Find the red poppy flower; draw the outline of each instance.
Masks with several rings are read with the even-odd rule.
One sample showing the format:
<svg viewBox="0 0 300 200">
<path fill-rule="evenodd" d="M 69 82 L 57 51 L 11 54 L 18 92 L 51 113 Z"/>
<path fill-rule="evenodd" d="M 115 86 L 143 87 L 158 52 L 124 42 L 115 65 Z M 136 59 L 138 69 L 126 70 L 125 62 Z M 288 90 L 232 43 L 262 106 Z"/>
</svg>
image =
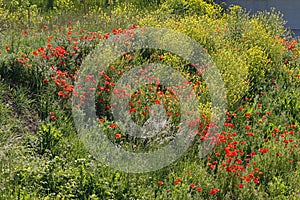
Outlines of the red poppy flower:
<svg viewBox="0 0 300 200">
<path fill-rule="evenodd" d="M 117 133 L 116 135 L 115 133 L 115 138 L 117 139 L 121 138 L 121 134 Z"/>
<path fill-rule="evenodd" d="M 163 55 L 158 55 L 157 58 L 161 60 L 163 59 Z"/>
<path fill-rule="evenodd" d="M 38 53 L 35 51 L 33 51 L 33 55 L 38 56 Z"/>
<path fill-rule="evenodd" d="M 219 189 L 217 188 L 213 188 L 215 189 L 212 189 L 209 193 L 212 195 L 219 191 Z"/>
<path fill-rule="evenodd" d="M 247 182 L 251 181 L 250 180 L 248 176 L 244 176 L 244 180 Z"/>
<path fill-rule="evenodd" d="M 180 182 L 183 180 L 181 178 L 177 178 L 177 181 Z"/>
<path fill-rule="evenodd" d="M 269 150 L 269 148 L 261 148 L 258 150 L 260 150 L 262 154 L 264 154 L 268 152 Z"/>
<path fill-rule="evenodd" d="M 68 95 L 66 94 L 61 91 L 59 91 L 58 94 L 60 96 L 63 98 L 64 98 Z"/>
<path fill-rule="evenodd" d="M 157 183 L 158 185 L 162 185 L 163 183 L 163 181 L 158 181 Z"/>
<path fill-rule="evenodd" d="M 251 115 L 250 113 L 246 113 L 245 116 L 247 119 L 250 119 Z"/>
<path fill-rule="evenodd" d="M 117 126 L 117 124 L 110 124 L 111 129 L 112 128 L 116 128 Z"/>
<path fill-rule="evenodd" d="M 180 183 L 179 181 L 174 181 L 175 186 L 176 185 Z"/>
<path fill-rule="evenodd" d="M 259 109 L 261 106 L 262 108 L 262 104 L 258 104 Z"/>
</svg>

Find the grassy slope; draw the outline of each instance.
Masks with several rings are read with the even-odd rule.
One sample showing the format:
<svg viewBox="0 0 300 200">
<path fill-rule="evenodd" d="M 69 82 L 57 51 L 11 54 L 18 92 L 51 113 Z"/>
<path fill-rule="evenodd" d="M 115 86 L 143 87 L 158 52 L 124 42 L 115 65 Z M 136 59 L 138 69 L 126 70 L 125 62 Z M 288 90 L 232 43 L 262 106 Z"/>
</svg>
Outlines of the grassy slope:
<svg viewBox="0 0 300 200">
<path fill-rule="evenodd" d="M 54 102 L 57 97 L 49 97 L 47 93 L 38 97 L 27 89 L 20 86 L 10 86 L 6 81 L 1 81 L 0 88 L 0 162 L 1 180 L 0 187 L 1 191 L 0 198 L 5 199 L 17 199 L 21 197 L 25 199 L 40 199 L 46 196 L 59 199 L 61 195 L 67 198 L 84 199 L 89 197 L 96 199 L 96 195 L 101 199 L 126 199 L 130 198 L 135 199 L 155 199 L 175 198 L 180 199 L 192 199 L 209 198 L 208 192 L 214 185 L 215 178 L 225 181 L 229 181 L 230 177 L 226 177 L 210 175 L 210 170 L 205 167 L 207 162 L 199 161 L 196 155 L 192 154 L 193 149 L 172 165 L 156 172 L 138 175 L 121 173 L 99 164 L 91 157 L 77 138 L 71 119 L 61 108 L 61 103 Z M 298 182 L 292 179 L 300 176 L 298 160 L 293 169 L 295 170 L 288 178 L 285 174 L 284 181 L 280 176 L 270 177 L 268 181 L 273 185 L 262 185 L 258 187 L 250 186 L 251 190 L 249 198 L 282 198 L 286 197 L 298 199 L 300 194 Z M 47 110 L 55 110 L 59 119 L 53 123 L 48 117 L 36 119 L 36 114 L 45 108 L 38 103 L 47 99 L 50 106 Z M 59 139 L 58 143 L 53 143 L 48 147 L 41 147 L 50 128 L 53 140 Z M 189 190 L 189 183 L 197 183 L 207 191 L 205 195 Z M 273 115 L 274 123 L 279 124 L 286 122 L 285 117 L 290 116 L 288 112 L 281 115 Z M 127 22 L 120 19 L 116 24 L 106 25 L 106 30 Z M 283 109 L 294 109 L 289 107 L 276 108 L 277 104 L 271 104 L 275 112 L 279 112 Z M 174 180 L 180 176 L 184 181 L 179 185 L 174 185 Z M 158 180 L 163 180 L 164 184 L 161 189 L 157 185 Z M 266 193 L 265 188 L 271 188 L 269 193 L 273 192 L 271 197 Z M 218 197 L 228 199 L 232 198 L 229 191 L 226 197 Z M 191 172 L 192 176 L 186 175 L 187 171 Z M 115 13 L 121 12 L 116 9 Z M 242 121 L 240 126 L 244 126 Z"/>
</svg>

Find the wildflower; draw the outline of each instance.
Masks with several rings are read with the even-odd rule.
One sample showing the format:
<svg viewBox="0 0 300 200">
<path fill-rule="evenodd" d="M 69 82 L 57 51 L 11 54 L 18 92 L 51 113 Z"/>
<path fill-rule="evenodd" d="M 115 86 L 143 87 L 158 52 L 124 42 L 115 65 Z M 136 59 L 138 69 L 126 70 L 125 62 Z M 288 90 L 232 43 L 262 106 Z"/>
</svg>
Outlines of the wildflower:
<svg viewBox="0 0 300 200">
<path fill-rule="evenodd" d="M 115 138 L 117 139 L 121 138 L 121 134 L 117 133 L 116 135 L 115 133 Z"/>
<path fill-rule="evenodd" d="M 199 193 L 200 191 L 201 193 L 202 189 L 201 187 L 197 187 L 196 189 Z"/>
<path fill-rule="evenodd" d="M 8 52 L 10 50 L 9 46 L 6 45 L 5 48 Z"/>
<path fill-rule="evenodd" d="M 112 128 L 116 128 L 117 126 L 117 124 L 110 124 L 111 129 Z"/>
<path fill-rule="evenodd" d="M 114 29 L 113 28 L 112 32 L 114 35 L 119 33 L 118 30 Z"/>
<path fill-rule="evenodd" d="M 260 108 L 261 106 L 262 108 L 262 104 L 261 104 L 256 105 Z"/>
<path fill-rule="evenodd" d="M 135 113 L 137 111 L 136 108 L 130 108 L 129 111 L 129 113 Z"/>
<path fill-rule="evenodd" d="M 266 154 L 269 150 L 269 148 L 262 148 L 258 149 L 260 150 L 262 154 Z"/>
<path fill-rule="evenodd" d="M 246 113 L 245 116 L 247 119 L 250 119 L 251 115 L 250 113 Z"/>
<path fill-rule="evenodd" d="M 53 115 L 49 118 L 51 118 L 51 120 L 55 121 L 56 120 L 56 116 Z"/>
<path fill-rule="evenodd" d="M 160 55 L 156 57 L 161 60 L 164 58 L 162 57 L 164 56 Z"/>
<path fill-rule="evenodd" d="M 190 184 L 190 188 L 193 189 L 195 188 L 195 184 Z"/>
<path fill-rule="evenodd" d="M 217 188 L 213 188 L 215 189 L 212 189 L 209 193 L 212 195 L 219 191 L 219 189 Z"/>
<path fill-rule="evenodd" d="M 33 55 L 36 56 L 38 56 L 38 53 L 35 51 L 33 51 Z"/>
<path fill-rule="evenodd" d="M 278 133 L 281 131 L 275 127 L 274 130 L 277 134 Z"/>
<path fill-rule="evenodd" d="M 24 64 L 24 61 L 20 59 L 17 59 L 18 62 L 22 64 Z"/>
<path fill-rule="evenodd" d="M 25 29 L 22 34 L 22 36 L 23 36 L 27 35 L 28 31 L 28 30 Z"/>
<path fill-rule="evenodd" d="M 59 91 L 58 94 L 60 96 L 63 98 L 67 97 L 67 94 L 66 94 L 61 91 Z"/>
<path fill-rule="evenodd" d="M 239 188 L 243 188 L 243 184 L 240 183 L 238 186 Z"/>
<path fill-rule="evenodd" d="M 251 181 L 250 180 L 248 176 L 244 176 L 244 178 L 243 179 L 247 182 Z"/>
<path fill-rule="evenodd" d="M 222 166 L 225 167 L 226 167 L 226 163 L 224 162 L 222 162 Z"/>
<path fill-rule="evenodd" d="M 159 185 L 163 185 L 163 181 L 158 181 L 157 184 Z"/>
</svg>

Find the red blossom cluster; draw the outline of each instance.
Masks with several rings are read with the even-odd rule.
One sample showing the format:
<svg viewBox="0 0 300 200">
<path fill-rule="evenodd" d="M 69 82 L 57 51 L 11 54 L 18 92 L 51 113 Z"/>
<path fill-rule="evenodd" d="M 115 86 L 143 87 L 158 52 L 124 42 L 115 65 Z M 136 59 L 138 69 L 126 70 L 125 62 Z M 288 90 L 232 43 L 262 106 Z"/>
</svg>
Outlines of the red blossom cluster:
<svg viewBox="0 0 300 200">
<path fill-rule="evenodd" d="M 69 83 L 75 80 L 75 76 L 72 74 L 68 74 L 68 72 L 63 72 L 59 70 L 57 70 L 55 76 L 51 76 L 51 80 L 55 82 L 56 85 L 59 89 L 58 95 L 62 97 L 63 98 L 65 98 L 71 95 L 74 89 L 72 84 Z"/>
</svg>

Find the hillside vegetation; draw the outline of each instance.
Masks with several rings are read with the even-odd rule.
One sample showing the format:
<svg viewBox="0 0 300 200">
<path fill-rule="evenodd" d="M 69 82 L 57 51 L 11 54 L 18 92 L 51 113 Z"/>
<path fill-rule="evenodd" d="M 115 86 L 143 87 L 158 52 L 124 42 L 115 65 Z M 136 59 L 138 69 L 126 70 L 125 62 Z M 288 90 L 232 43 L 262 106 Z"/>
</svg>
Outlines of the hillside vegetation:
<svg viewBox="0 0 300 200">
<path fill-rule="evenodd" d="M 300 91 L 299 44 L 285 27 L 281 14 L 275 11 L 258 13 L 251 16 L 240 6 L 230 6 L 227 10 L 210 0 L 109 0 L 105 1 L 87 0 L 42 0 L 10 1 L 0 0 L 0 189 L 0 199 L 186 199 L 300 199 L 300 157 L 299 153 Z M 96 64 L 87 60 L 95 57 L 94 52 L 109 42 L 121 42 L 117 38 L 135 37 L 136 33 L 149 27 L 175 31 L 191 38 L 202 47 L 201 51 L 208 54 L 220 73 L 225 89 L 226 111 L 219 111 L 225 118 L 221 125 L 215 124 L 211 90 L 218 92 L 222 87 L 211 87 L 196 65 L 165 49 L 140 49 L 123 53 L 95 76 L 85 75 Z M 155 171 L 140 173 L 129 173 L 113 168 L 98 160 L 81 139 L 74 112 L 74 107 L 80 111 L 95 108 L 99 129 L 104 131 L 107 139 L 114 145 L 134 153 L 152 152 L 164 147 L 175 138 L 176 133 L 182 126 L 197 130 L 191 146 L 172 164 Z M 129 95 L 128 110 L 123 109 L 137 125 L 142 126 L 151 116 L 152 106 L 163 106 L 169 121 L 170 129 L 161 131 L 154 138 L 140 138 L 124 133 L 115 120 L 111 100 L 113 94 L 117 94 L 120 99 L 126 98 L 114 90 L 119 81 L 135 67 L 155 63 L 172 68 L 184 77 L 198 100 L 188 107 L 182 107 L 175 92 L 159 83 L 149 84 L 138 88 Z M 191 107 L 195 107 L 200 117 L 187 120 L 182 125 L 181 120 Z M 203 143 L 212 141 L 214 146 L 205 157 L 201 157 Z M 171 43 L 181 49 L 190 49 L 175 36 Z M 217 126 L 218 131 L 211 136 L 209 129 Z M 91 93 L 80 93 L 85 86 Z M 153 76 L 165 74 L 158 70 Z M 83 121 L 88 124 L 87 114 Z M 210 66 L 201 66 L 204 71 Z M 110 47 L 107 52 L 114 49 Z"/>
</svg>

